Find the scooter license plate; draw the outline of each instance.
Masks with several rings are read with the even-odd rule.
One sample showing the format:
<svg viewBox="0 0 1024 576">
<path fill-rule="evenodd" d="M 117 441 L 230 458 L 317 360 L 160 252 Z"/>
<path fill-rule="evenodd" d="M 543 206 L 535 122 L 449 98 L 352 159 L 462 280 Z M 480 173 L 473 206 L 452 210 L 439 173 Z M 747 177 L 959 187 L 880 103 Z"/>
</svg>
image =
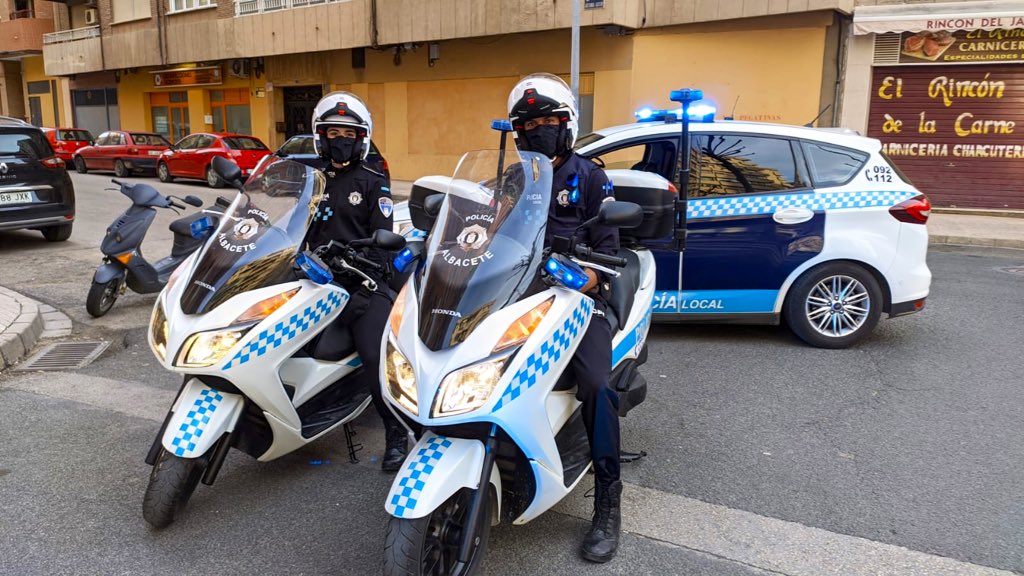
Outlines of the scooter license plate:
<svg viewBox="0 0 1024 576">
<path fill-rule="evenodd" d="M 14 193 L 0 193 L 0 205 L 30 203 L 33 201 L 31 192 L 16 192 Z"/>
</svg>

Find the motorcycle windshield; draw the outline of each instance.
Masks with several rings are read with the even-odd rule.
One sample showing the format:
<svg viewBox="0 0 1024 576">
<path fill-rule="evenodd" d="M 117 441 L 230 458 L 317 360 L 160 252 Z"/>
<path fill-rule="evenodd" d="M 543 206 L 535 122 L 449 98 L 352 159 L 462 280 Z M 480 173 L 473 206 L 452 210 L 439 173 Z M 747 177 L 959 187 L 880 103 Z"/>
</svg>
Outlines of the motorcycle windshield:
<svg viewBox="0 0 1024 576">
<path fill-rule="evenodd" d="M 293 280 L 293 258 L 301 248 L 316 205 L 322 194 L 325 184 L 323 176 L 312 168 L 290 160 L 278 160 L 265 163 L 250 177 L 209 240 L 182 293 L 180 304 L 186 314 L 206 313 L 238 294 L 266 286 Z"/>
<path fill-rule="evenodd" d="M 484 150 L 467 153 L 461 160 L 450 184 L 445 203 L 431 232 L 425 269 L 419 283 L 420 296 L 419 337 L 433 351 L 452 347 L 462 342 L 489 315 L 520 299 L 535 279 L 541 259 L 551 189 L 552 169 L 550 161 L 543 155 L 513 150 Z"/>
</svg>

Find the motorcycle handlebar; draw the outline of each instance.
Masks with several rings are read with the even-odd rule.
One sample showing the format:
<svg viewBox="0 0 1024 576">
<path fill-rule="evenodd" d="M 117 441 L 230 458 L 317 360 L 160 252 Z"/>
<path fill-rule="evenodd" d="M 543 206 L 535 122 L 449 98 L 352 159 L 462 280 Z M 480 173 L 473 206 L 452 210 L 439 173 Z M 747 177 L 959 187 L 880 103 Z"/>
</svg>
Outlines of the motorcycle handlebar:
<svg viewBox="0 0 1024 576">
<path fill-rule="evenodd" d="M 172 199 L 168 199 L 170 205 L 176 208 L 181 209 L 186 209 L 186 206 L 180 203 L 179 203 Z"/>
<path fill-rule="evenodd" d="M 608 255 L 598 252 L 593 251 L 590 247 L 583 245 L 578 245 L 575 249 L 576 255 L 581 258 L 594 263 L 608 266 L 619 267 L 626 267 L 627 261 L 623 258 Z"/>
<path fill-rule="evenodd" d="M 354 262 L 372 270 L 381 270 L 382 266 L 375 262 L 366 258 L 357 255 L 352 258 Z"/>
</svg>

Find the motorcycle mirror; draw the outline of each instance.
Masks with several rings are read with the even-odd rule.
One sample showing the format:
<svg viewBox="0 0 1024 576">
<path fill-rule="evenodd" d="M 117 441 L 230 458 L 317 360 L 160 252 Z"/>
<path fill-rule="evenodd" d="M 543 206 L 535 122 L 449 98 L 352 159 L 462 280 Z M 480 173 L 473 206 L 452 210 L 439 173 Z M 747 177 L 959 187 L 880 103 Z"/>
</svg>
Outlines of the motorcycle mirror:
<svg viewBox="0 0 1024 576">
<path fill-rule="evenodd" d="M 214 170 L 222 180 L 237 187 L 241 181 L 241 170 L 237 164 L 232 161 L 220 156 L 213 157 L 212 164 Z"/>
<path fill-rule="evenodd" d="M 624 228 L 629 228 L 639 226 L 643 220 L 643 210 L 638 204 L 630 202 L 618 201 L 602 202 L 598 215 L 598 221 L 602 224 L 615 227 Z"/>
<path fill-rule="evenodd" d="M 372 239 L 374 245 L 383 249 L 390 251 L 400 250 L 405 247 L 406 241 L 404 237 L 389 230 L 379 229 L 374 232 Z"/>
<path fill-rule="evenodd" d="M 200 207 L 204 204 L 201 199 L 194 195 L 189 195 L 183 198 L 184 202 L 194 207 Z"/>
<path fill-rule="evenodd" d="M 424 199 L 423 204 L 423 208 L 425 213 L 432 218 L 436 218 L 439 214 L 444 200 L 444 194 L 432 194 Z"/>
</svg>

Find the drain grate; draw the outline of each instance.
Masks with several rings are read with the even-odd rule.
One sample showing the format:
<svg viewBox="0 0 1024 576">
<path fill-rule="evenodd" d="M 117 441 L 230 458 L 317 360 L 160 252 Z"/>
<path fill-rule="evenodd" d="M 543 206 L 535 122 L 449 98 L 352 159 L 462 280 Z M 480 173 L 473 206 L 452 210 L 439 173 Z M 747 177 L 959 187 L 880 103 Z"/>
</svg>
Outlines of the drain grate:
<svg viewBox="0 0 1024 576">
<path fill-rule="evenodd" d="M 1016 266 L 1012 267 L 1002 267 L 996 268 L 996 270 L 1002 272 L 1011 274 L 1024 276 L 1024 266 Z"/>
<path fill-rule="evenodd" d="M 16 370 L 23 371 L 79 369 L 86 366 L 96 359 L 110 344 L 107 340 L 98 342 L 64 342 L 49 344 L 26 361 L 17 366 Z"/>
</svg>

